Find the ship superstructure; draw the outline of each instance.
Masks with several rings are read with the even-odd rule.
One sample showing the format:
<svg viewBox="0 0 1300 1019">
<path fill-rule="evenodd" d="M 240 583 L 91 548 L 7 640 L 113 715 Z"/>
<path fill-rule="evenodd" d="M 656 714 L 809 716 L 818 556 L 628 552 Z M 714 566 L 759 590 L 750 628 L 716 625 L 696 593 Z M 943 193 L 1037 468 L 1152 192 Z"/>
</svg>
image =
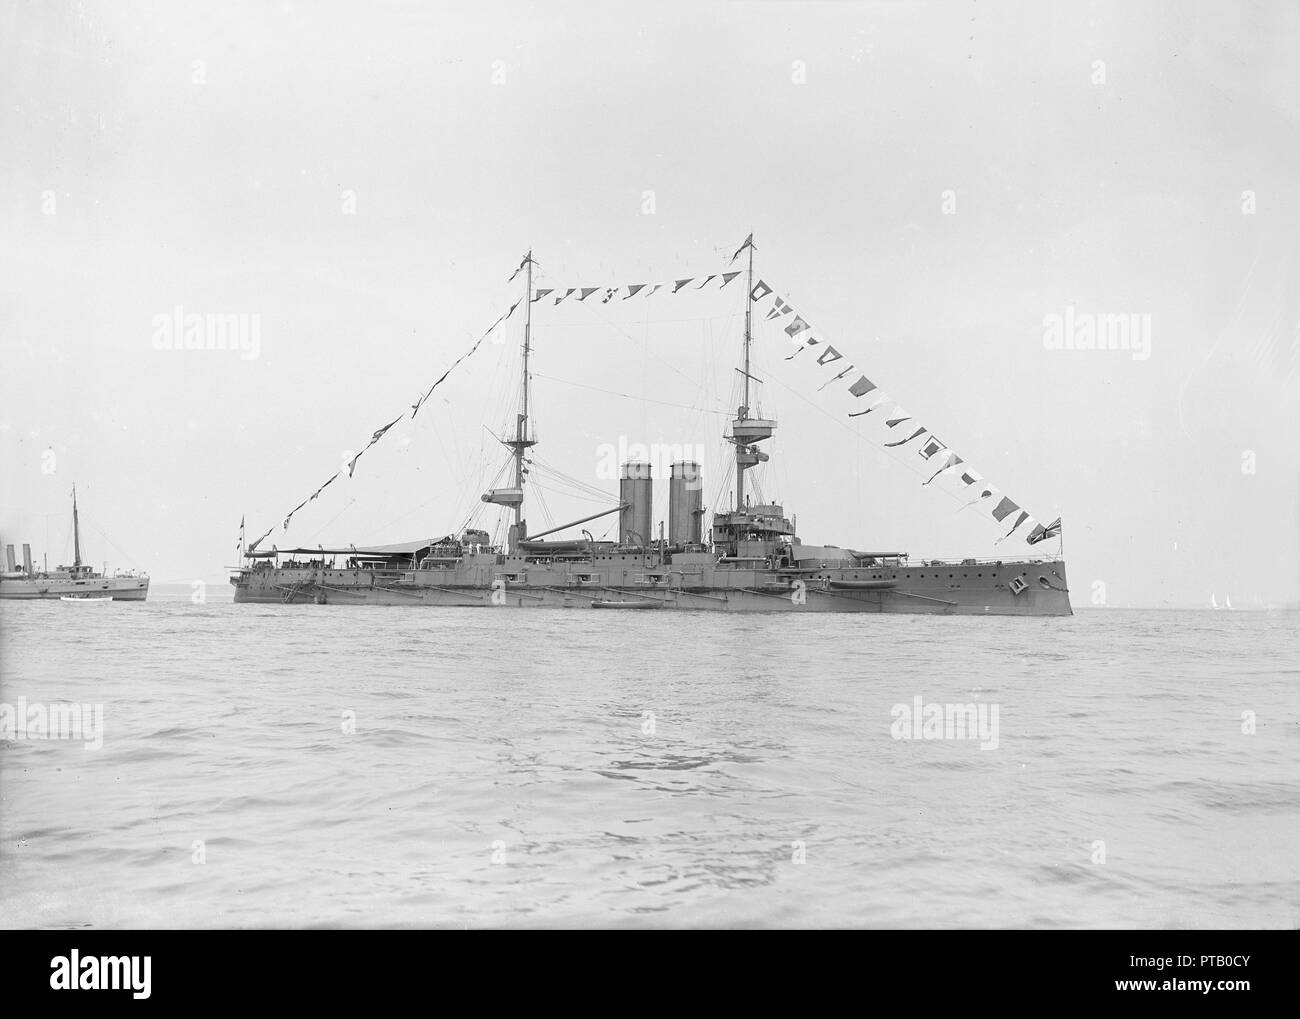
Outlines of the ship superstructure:
<svg viewBox="0 0 1300 1019">
<path fill-rule="evenodd" d="M 511 484 L 484 492 L 481 502 L 503 507 L 511 517 L 504 546 L 491 543 L 488 533 L 475 527 L 434 540 L 388 545 L 258 550 L 255 542 L 231 577 L 236 602 L 540 608 L 653 609 L 784 612 L 872 612 L 1057 616 L 1072 615 L 1064 557 L 913 561 L 906 553 L 804 544 L 781 504 L 751 500 L 745 473 L 770 457 L 761 447 L 777 431 L 777 422 L 751 407 L 752 300 L 746 300 L 741 366 L 741 400 L 724 436 L 735 453 L 734 503 L 713 513 L 706 531 L 702 466 L 691 459 L 670 464 L 667 520 L 655 527 L 653 465 L 632 459 L 621 465 L 617 503 L 604 511 L 530 535 L 525 517 L 528 453 L 539 442 L 530 424 L 533 264 L 531 252 L 519 268 L 527 271 L 528 296 L 523 333 L 521 395 L 513 429 L 499 439 L 513 458 Z M 551 537 L 617 512 L 618 540 L 596 540 L 584 529 L 579 537 Z M 752 236 L 748 241 L 747 288 L 754 294 Z"/>
</svg>

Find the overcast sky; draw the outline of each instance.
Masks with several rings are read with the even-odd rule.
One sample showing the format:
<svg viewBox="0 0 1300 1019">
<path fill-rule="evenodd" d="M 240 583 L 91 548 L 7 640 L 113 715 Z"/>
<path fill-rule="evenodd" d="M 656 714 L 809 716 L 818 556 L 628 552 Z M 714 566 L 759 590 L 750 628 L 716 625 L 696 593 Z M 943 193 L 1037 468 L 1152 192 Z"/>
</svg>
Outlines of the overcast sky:
<svg viewBox="0 0 1300 1019">
<path fill-rule="evenodd" d="M 486 430 L 504 428 L 514 396 L 522 309 L 410 419 L 410 404 L 523 290 L 506 278 L 531 246 L 546 286 L 624 284 L 718 273 L 750 230 L 757 239 L 756 272 L 854 363 L 1004 493 L 1045 522 L 1061 514 L 1073 603 L 1120 605 L 1285 603 L 1300 596 L 1298 181 L 1300 177 L 1300 9 L 1294 3 L 978 3 L 454 4 L 24 3 L 0 9 L 0 464 L 0 539 L 70 559 L 69 489 L 77 483 L 87 558 L 149 570 L 158 582 L 222 582 L 245 515 L 250 538 L 275 525 L 267 545 L 375 543 L 444 535 L 471 517 L 492 532 L 499 513 L 476 502 L 506 455 Z M 728 491 L 721 432 L 734 405 L 744 299 L 738 288 L 596 306 L 535 304 L 537 457 L 587 484 L 617 492 L 602 475 L 603 443 L 703 447 L 708 502 Z M 1025 544 L 935 485 L 914 453 L 886 450 L 865 423 L 850 425 L 774 327 L 763 325 L 754 342 L 763 411 L 781 420 L 767 467 L 751 473 L 765 496 L 783 502 L 806 542 L 935 555 L 1022 555 Z M 156 349 L 157 319 L 183 311 L 257 316 L 257 352 Z M 1150 351 L 1048 349 L 1044 321 L 1072 313 L 1150 316 Z M 532 531 L 598 510 L 537 476 L 544 487 L 527 508 Z M 408 416 L 284 531 L 278 522 L 400 411 Z"/>
</svg>

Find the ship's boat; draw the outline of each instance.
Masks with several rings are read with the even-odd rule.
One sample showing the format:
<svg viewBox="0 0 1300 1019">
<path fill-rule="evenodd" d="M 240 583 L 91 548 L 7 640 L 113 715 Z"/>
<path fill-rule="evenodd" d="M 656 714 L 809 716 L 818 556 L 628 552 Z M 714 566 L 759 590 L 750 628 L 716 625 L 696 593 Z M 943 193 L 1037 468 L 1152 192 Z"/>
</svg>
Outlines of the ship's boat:
<svg viewBox="0 0 1300 1019">
<path fill-rule="evenodd" d="M 1064 558 L 1057 555 L 911 560 L 906 552 L 862 552 L 832 544 L 804 542 L 783 504 L 763 499 L 748 473 L 770 462 L 778 421 L 759 407 L 759 377 L 751 356 L 757 330 L 790 343 L 792 370 L 816 372 L 816 391 L 846 425 L 864 435 L 873 430 L 892 457 L 919 455 L 929 491 L 944 490 L 998 526 L 1002 542 L 1016 537 L 1032 547 L 1061 534 L 1060 519 L 1041 525 L 867 378 L 855 360 L 829 342 L 769 284 L 755 278 L 752 234 L 731 259 L 749 253 L 743 267 L 661 283 L 612 286 L 535 286 L 531 251 L 509 279 L 523 283 L 523 293 L 410 407 L 412 420 L 442 382 L 522 307 L 517 413 L 497 438 L 507 452 L 495 478 L 469 513 L 465 527 L 441 538 L 393 545 L 260 548 L 276 525 L 247 547 L 240 535 L 242 561 L 231 577 L 237 603 L 265 602 L 527 608 L 668 609 L 703 611 L 798 611 L 1060 616 L 1071 614 Z M 655 465 L 632 455 L 620 459 L 617 495 L 560 473 L 536 456 L 532 398 L 533 306 L 594 305 L 711 288 L 743 300 L 744 327 L 734 391 L 738 400 L 723 432 L 735 475 L 712 507 L 705 507 L 702 463 L 683 457 L 668 464 L 667 520 L 655 520 Z M 551 487 L 535 483 L 538 475 L 607 506 L 582 518 L 533 532 L 524 509 Z M 616 515 L 618 537 L 595 539 L 582 525 Z M 360 457 L 406 414 L 379 428 L 345 468 L 350 477 Z M 338 471 L 283 518 L 283 527 L 340 476 Z M 497 513 L 495 538 L 478 525 L 481 513 Z M 732 282 L 744 278 L 744 294 Z"/>
</svg>

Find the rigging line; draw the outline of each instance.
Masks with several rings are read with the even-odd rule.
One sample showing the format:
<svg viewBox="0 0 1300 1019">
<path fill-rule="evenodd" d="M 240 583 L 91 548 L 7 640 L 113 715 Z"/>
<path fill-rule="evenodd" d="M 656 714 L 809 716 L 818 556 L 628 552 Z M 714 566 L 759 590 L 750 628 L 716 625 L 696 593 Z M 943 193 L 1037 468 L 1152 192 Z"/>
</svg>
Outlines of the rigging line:
<svg viewBox="0 0 1300 1019">
<path fill-rule="evenodd" d="M 481 425 L 482 430 L 486 432 L 494 441 L 496 443 L 500 444 L 501 440 L 486 423 Z"/>
<path fill-rule="evenodd" d="M 436 440 L 443 455 L 444 461 L 448 463 L 455 463 L 448 454 L 447 448 L 442 436 L 442 429 L 434 427 L 433 432 Z"/>
<path fill-rule="evenodd" d="M 588 311 L 600 319 L 603 324 L 617 334 L 625 341 L 636 346 L 638 341 L 611 319 L 600 314 L 595 307 L 588 306 Z M 674 372 L 691 382 L 695 381 L 672 362 L 649 350 L 650 356 L 666 366 Z M 644 340 L 640 345 L 644 348 Z"/>
<path fill-rule="evenodd" d="M 468 465 L 465 457 L 462 457 L 459 446 L 454 413 L 446 416 L 447 428 L 453 438 L 453 456 L 448 456 L 446 444 L 442 440 L 443 428 L 432 426 L 436 438 L 447 462 L 453 470 L 452 474 L 457 490 L 451 505 L 463 505 L 466 497 L 466 490 L 470 482 Z M 444 398 L 444 403 L 450 402 Z M 420 471 L 418 465 L 415 470 Z"/>
<path fill-rule="evenodd" d="M 513 465 L 513 459 L 511 455 L 503 462 L 487 487 L 488 491 L 495 488 L 505 474 Z M 499 533 L 503 517 L 499 512 L 495 531 L 493 544 L 497 544 L 496 537 Z M 480 507 L 468 514 L 472 520 L 482 508 L 488 504 L 480 502 Z M 508 507 L 497 507 L 504 511 Z"/>
<path fill-rule="evenodd" d="M 645 313 L 641 325 L 641 339 L 640 350 L 643 360 L 648 352 L 650 345 L 650 309 L 647 304 L 644 308 Z M 643 434 L 648 433 L 648 408 L 649 400 L 642 398 L 639 402 L 640 406 L 636 408 L 640 413 L 640 426 Z M 652 536 L 645 536 L 647 542 Z"/>
<path fill-rule="evenodd" d="M 353 496 L 337 514 L 314 532 L 311 537 L 315 539 L 319 538 L 322 532 L 331 525 L 345 513 L 349 508 L 355 504 L 357 500 Z"/>
<path fill-rule="evenodd" d="M 448 419 L 449 421 L 453 443 L 453 452 L 455 456 L 455 462 L 458 468 L 462 468 L 462 461 L 458 438 L 458 433 L 455 422 L 455 416 L 451 415 Z M 445 404 L 450 402 L 444 398 Z"/>
<path fill-rule="evenodd" d="M 489 399 L 493 401 L 489 414 L 489 420 L 501 425 L 504 434 L 509 434 L 510 430 L 506 425 L 510 418 L 510 407 L 518 408 L 519 394 L 515 380 L 518 376 L 519 357 L 517 347 L 512 343 L 499 362 L 496 375 L 493 382 L 493 389 Z"/>
<path fill-rule="evenodd" d="M 711 505 L 711 509 L 716 513 L 723 503 L 724 492 L 733 492 L 731 478 L 734 474 L 734 460 L 729 461 L 730 471 L 719 471 L 719 479 Z M 720 448 L 718 460 L 721 465 L 728 462 L 727 450 Z"/>
<path fill-rule="evenodd" d="M 511 460 L 505 460 L 501 465 L 487 486 L 485 490 L 489 490 L 495 487 L 500 481 L 505 471 L 510 468 Z M 482 488 L 483 486 L 478 486 Z"/>
<path fill-rule="evenodd" d="M 383 524 L 375 528 L 376 532 L 382 532 L 390 527 L 407 519 L 413 515 L 436 501 L 439 497 L 435 495 L 424 502 L 417 505 L 399 516 L 391 518 Z"/>
<path fill-rule="evenodd" d="M 540 469 L 549 477 L 557 481 L 562 482 L 569 487 L 584 494 L 594 497 L 610 498 L 609 492 L 598 486 L 592 485 L 570 476 L 547 463 L 534 461 Z"/>
<path fill-rule="evenodd" d="M 1228 330 L 1234 326 L 1238 319 L 1252 286 L 1254 275 L 1262 253 L 1258 249 L 1243 282 L 1236 306 L 1224 327 L 1218 331 L 1218 336 L 1200 365 L 1194 365 L 1184 379 L 1179 389 L 1177 407 L 1180 428 L 1184 435 L 1189 435 L 1184 419 L 1183 405 L 1186 388 L 1196 373 L 1202 369 L 1210 362 Z"/>
<path fill-rule="evenodd" d="M 486 504 L 478 503 L 465 518 L 461 526 L 457 529 L 456 534 L 462 534 L 468 529 L 475 525 L 482 512 Z"/>
<path fill-rule="evenodd" d="M 66 523 L 62 538 L 60 555 L 66 558 L 73 545 L 73 525 L 70 520 Z M 57 516 L 62 516 L 62 514 L 54 514 Z"/>
<path fill-rule="evenodd" d="M 533 487 L 537 494 L 536 500 L 542 513 L 543 519 L 545 526 L 550 527 L 553 523 L 553 517 L 545 498 L 545 489 L 533 483 Z"/>
<path fill-rule="evenodd" d="M 849 432 L 857 439 L 864 440 L 862 444 L 914 474 L 918 477 L 925 473 L 924 468 L 913 468 L 905 461 L 885 452 L 869 442 L 865 442 L 866 437 L 813 402 L 774 376 L 771 376 L 771 381 L 775 382 L 796 397 L 833 422 L 839 427 Z M 944 489 L 938 489 L 953 500 L 958 502 L 962 501 L 963 496 Z"/>
<path fill-rule="evenodd" d="M 441 418 L 446 422 L 446 429 L 434 428 L 438 435 L 440 447 L 446 457 L 447 451 L 446 445 L 442 440 L 442 434 L 444 430 L 449 432 L 451 437 L 451 454 L 448 461 L 454 468 L 462 490 L 458 493 L 458 500 L 464 496 L 464 487 L 470 483 L 470 465 L 469 461 L 472 456 L 472 450 L 462 450 L 459 441 L 459 430 L 457 424 L 457 414 L 448 413 Z M 443 403 L 450 408 L 451 401 L 443 396 Z"/>
<path fill-rule="evenodd" d="M 134 557 L 119 547 L 102 529 L 92 523 L 92 527 L 107 543 L 130 563 L 134 565 L 137 561 Z"/>
<path fill-rule="evenodd" d="M 615 501 L 608 497 L 602 498 L 587 496 L 576 495 L 572 493 L 547 487 L 538 486 L 544 491 L 572 502 L 585 503 L 592 506 L 608 506 Z"/>
<path fill-rule="evenodd" d="M 536 372 L 532 373 L 535 378 L 542 378 L 564 384 L 633 400 L 650 403 L 701 413 L 725 415 L 730 412 L 723 410 L 712 410 L 695 405 L 688 405 L 653 399 L 646 397 L 610 390 L 548 375 L 541 373 Z"/>
<path fill-rule="evenodd" d="M 604 498 L 612 498 L 607 492 L 598 486 L 594 486 L 566 474 L 546 461 L 534 456 L 529 460 L 550 476 L 557 480 L 565 482 L 571 486 L 587 494 Z"/>
<path fill-rule="evenodd" d="M 535 477 L 530 486 L 553 495 L 562 496 L 575 501 L 583 501 L 598 505 L 608 505 L 612 500 L 607 496 L 598 497 L 587 495 L 581 495 L 559 489 L 554 489 L 546 485 L 541 484 Z"/>
<path fill-rule="evenodd" d="M 618 500 L 605 492 L 600 494 L 576 492 L 572 489 L 546 487 L 546 490 L 553 494 L 560 495 L 573 500 L 600 505 L 608 505 Z"/>
<path fill-rule="evenodd" d="M 486 458 L 484 454 L 484 445 L 483 432 L 487 430 L 485 425 L 479 432 L 480 442 L 478 465 L 478 473 L 477 477 L 478 483 L 475 487 L 480 492 L 485 491 L 482 483 L 486 466 Z M 478 516 L 484 504 L 479 500 L 472 504 L 464 522 L 460 529 L 462 534 Z"/>
</svg>

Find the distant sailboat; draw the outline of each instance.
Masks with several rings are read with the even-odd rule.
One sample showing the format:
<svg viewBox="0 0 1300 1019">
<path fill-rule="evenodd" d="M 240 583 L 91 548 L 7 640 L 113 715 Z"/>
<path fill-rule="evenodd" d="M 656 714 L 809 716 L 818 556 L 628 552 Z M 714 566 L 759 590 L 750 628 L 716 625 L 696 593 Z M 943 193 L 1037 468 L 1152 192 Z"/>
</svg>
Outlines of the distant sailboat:
<svg viewBox="0 0 1300 1019">
<path fill-rule="evenodd" d="M 1212 609 L 1217 610 L 1221 607 L 1217 602 L 1216 596 L 1212 593 L 1211 598 L 1211 605 Z"/>
<path fill-rule="evenodd" d="M 1229 610 L 1233 609 L 1233 607 L 1230 598 L 1230 594 L 1225 594 L 1225 608 Z"/>
</svg>

